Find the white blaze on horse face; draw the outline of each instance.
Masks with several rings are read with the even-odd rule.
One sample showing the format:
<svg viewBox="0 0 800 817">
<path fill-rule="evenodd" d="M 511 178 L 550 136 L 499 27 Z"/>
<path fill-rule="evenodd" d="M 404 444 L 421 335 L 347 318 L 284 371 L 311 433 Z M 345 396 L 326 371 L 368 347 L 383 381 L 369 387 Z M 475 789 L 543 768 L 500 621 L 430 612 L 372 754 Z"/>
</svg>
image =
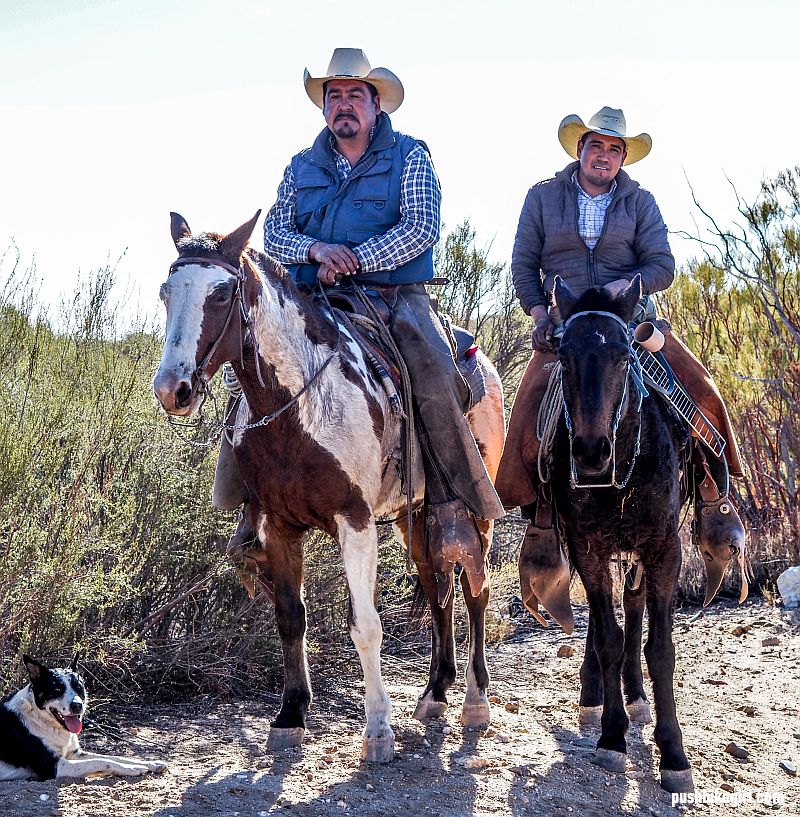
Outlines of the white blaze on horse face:
<svg viewBox="0 0 800 817">
<path fill-rule="evenodd" d="M 166 374 L 170 371 L 189 378 L 197 366 L 198 347 L 203 320 L 205 303 L 211 292 L 218 286 L 230 280 L 231 275 L 221 268 L 187 264 L 176 269 L 162 286 L 161 295 L 167 310 L 166 338 L 158 375 Z"/>
</svg>

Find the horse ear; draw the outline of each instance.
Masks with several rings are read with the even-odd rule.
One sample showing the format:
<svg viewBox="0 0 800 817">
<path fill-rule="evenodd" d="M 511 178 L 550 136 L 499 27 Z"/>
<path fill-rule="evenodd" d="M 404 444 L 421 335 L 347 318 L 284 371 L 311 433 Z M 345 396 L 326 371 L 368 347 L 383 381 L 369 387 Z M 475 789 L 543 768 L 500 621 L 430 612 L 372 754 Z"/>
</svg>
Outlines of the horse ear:
<svg viewBox="0 0 800 817">
<path fill-rule="evenodd" d="M 32 658 L 26 654 L 23 654 L 22 659 L 31 679 L 32 680 L 36 680 L 41 677 L 42 671 L 46 669 L 44 665 Z"/>
<path fill-rule="evenodd" d="M 171 234 L 177 249 L 178 243 L 181 239 L 189 237 L 191 233 L 189 226 L 183 217 L 175 212 L 170 212 L 171 224 Z"/>
<path fill-rule="evenodd" d="M 77 651 L 70 665 L 70 669 L 74 672 L 77 672 L 78 663 L 81 655 L 80 651 Z"/>
<path fill-rule="evenodd" d="M 632 319 L 637 305 L 643 296 L 642 288 L 641 275 L 636 274 L 626 289 L 622 291 L 616 299 L 622 309 L 624 319 L 628 321 Z"/>
<path fill-rule="evenodd" d="M 557 308 L 562 320 L 566 320 L 573 310 L 578 299 L 567 285 L 563 281 L 561 277 L 557 275 L 554 281 L 553 294 Z"/>
<path fill-rule="evenodd" d="M 255 214 L 253 218 L 232 232 L 223 239 L 220 246 L 221 251 L 226 258 L 234 265 L 238 265 L 240 257 L 247 245 L 251 236 L 256 223 L 261 213 L 260 209 Z"/>
</svg>

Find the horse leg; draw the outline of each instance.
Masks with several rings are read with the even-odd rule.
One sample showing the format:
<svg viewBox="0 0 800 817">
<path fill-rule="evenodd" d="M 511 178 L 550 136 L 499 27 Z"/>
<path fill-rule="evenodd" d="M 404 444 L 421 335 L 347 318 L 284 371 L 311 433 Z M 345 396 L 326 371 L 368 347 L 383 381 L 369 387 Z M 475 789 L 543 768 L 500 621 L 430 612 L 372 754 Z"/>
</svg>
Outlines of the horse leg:
<svg viewBox="0 0 800 817">
<path fill-rule="evenodd" d="M 625 614 L 624 627 L 624 652 L 622 668 L 622 679 L 627 712 L 631 723 L 647 724 L 652 722 L 650 708 L 644 688 L 641 660 L 641 648 L 643 617 L 646 597 L 646 577 L 642 575 L 639 584 L 635 590 L 630 587 L 626 577 L 623 594 L 623 605 Z"/>
<path fill-rule="evenodd" d="M 303 563 L 302 532 L 297 531 L 278 537 L 274 528 L 267 522 L 261 522 L 260 535 L 268 561 L 268 571 L 274 595 L 276 621 L 282 645 L 284 664 L 284 686 L 280 711 L 271 725 L 267 745 L 268 750 L 274 751 L 301 745 L 312 695 L 305 648 L 306 612 L 302 597 Z"/>
<path fill-rule="evenodd" d="M 447 706 L 446 692 L 453 684 L 456 674 L 456 664 L 453 628 L 453 615 L 454 597 L 452 593 L 444 607 L 439 605 L 437 582 L 432 561 L 426 558 L 424 513 L 416 512 L 414 519 L 411 553 L 417 568 L 420 585 L 427 598 L 432 620 L 431 637 L 431 658 L 428 684 L 417 702 L 413 717 L 420 721 L 443 716 Z M 406 518 L 395 523 L 408 547 Z"/>
<path fill-rule="evenodd" d="M 479 596 L 473 596 L 466 571 L 462 571 L 461 576 L 462 588 L 469 619 L 469 655 L 466 672 L 466 692 L 462 710 L 461 721 L 464 727 L 476 729 L 486 728 L 490 721 L 490 708 L 486 691 L 488 687 L 489 677 L 485 654 L 485 616 L 490 594 L 490 589 L 488 579 Z M 488 553 L 493 531 L 493 522 L 484 520 L 476 520 L 483 543 L 484 561 Z"/>
<path fill-rule="evenodd" d="M 600 664 L 594 648 L 594 618 L 590 609 L 588 619 L 588 626 L 584 657 L 580 670 L 581 686 L 579 712 L 579 724 L 584 725 L 600 726 L 603 708 L 603 685 Z"/>
<path fill-rule="evenodd" d="M 601 561 L 592 551 L 580 554 L 579 572 L 588 596 L 591 614 L 594 620 L 593 644 L 600 665 L 603 688 L 603 710 L 601 720 L 601 734 L 596 749 L 594 762 L 610 771 L 624 772 L 626 764 L 626 745 L 625 736 L 628 720 L 623 703 L 620 680 L 624 642 L 623 632 L 616 620 L 613 606 L 611 578 L 607 561 Z"/>
<path fill-rule="evenodd" d="M 377 536 L 374 524 L 370 523 L 361 531 L 352 528 L 345 517 L 336 516 L 350 598 L 350 634 L 359 655 L 365 679 L 365 710 L 367 721 L 362 737 L 362 760 L 384 763 L 392 760 L 394 756 L 394 734 L 389 724 L 391 705 L 382 677 L 380 663 L 380 649 L 382 641 L 382 627 L 374 602 L 377 568 Z"/>
<path fill-rule="evenodd" d="M 649 632 L 644 651 L 652 681 L 656 713 L 656 722 L 654 737 L 660 751 L 661 788 L 673 793 L 693 791 L 693 784 L 690 766 L 683 747 L 681 730 L 677 718 L 673 684 L 674 680 L 675 652 L 672 636 L 673 614 L 673 602 L 680 564 L 680 546 L 676 536 L 673 549 L 674 556 L 670 561 L 648 566 L 647 606 L 649 619 Z"/>
</svg>

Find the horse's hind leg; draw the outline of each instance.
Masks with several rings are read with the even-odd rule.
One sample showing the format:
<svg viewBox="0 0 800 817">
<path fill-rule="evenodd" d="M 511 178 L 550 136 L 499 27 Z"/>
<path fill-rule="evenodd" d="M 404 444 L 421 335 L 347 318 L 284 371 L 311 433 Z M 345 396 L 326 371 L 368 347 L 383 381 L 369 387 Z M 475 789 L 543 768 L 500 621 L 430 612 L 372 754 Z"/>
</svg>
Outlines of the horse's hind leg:
<svg viewBox="0 0 800 817">
<path fill-rule="evenodd" d="M 432 620 L 431 637 L 431 659 L 428 683 L 417 703 L 414 713 L 415 718 L 421 721 L 444 715 L 447 705 L 446 691 L 454 684 L 456 673 L 456 665 L 453 626 L 453 616 L 454 594 L 451 594 L 444 608 L 439 605 L 437 583 L 432 562 L 426 556 L 424 518 L 423 513 L 416 513 L 414 519 L 411 553 L 417 568 L 420 585 L 427 598 Z M 395 524 L 403 539 L 407 544 L 407 525 L 404 517 Z"/>
<path fill-rule="evenodd" d="M 267 745 L 268 750 L 278 750 L 300 745 L 305 731 L 307 714 L 312 698 L 305 646 L 306 612 L 301 593 L 303 574 L 302 531 L 294 531 L 290 534 L 280 535 L 265 521 L 261 526 L 261 537 L 268 560 L 275 600 L 275 617 L 282 644 L 284 664 L 284 686 L 280 711 L 271 725 Z"/>
<path fill-rule="evenodd" d="M 382 627 L 374 602 L 377 567 L 377 536 L 374 525 L 371 521 L 365 529 L 359 531 L 352 527 L 344 516 L 336 516 L 350 598 L 350 633 L 359 656 L 364 674 L 365 688 L 365 710 L 367 721 L 362 738 L 362 759 L 371 762 L 390 762 L 394 756 L 394 734 L 389 724 L 391 705 L 382 677 L 380 663 L 380 649 L 382 641 Z"/>
<path fill-rule="evenodd" d="M 579 708 L 579 723 L 583 725 L 600 726 L 603 708 L 603 685 L 600 664 L 594 646 L 594 618 L 590 609 L 588 619 L 588 625 L 584 657 L 580 670 L 581 686 Z"/>
<path fill-rule="evenodd" d="M 625 615 L 624 630 L 625 640 L 622 670 L 622 679 L 627 712 L 631 723 L 646 724 L 652 721 L 649 703 L 644 688 L 641 661 L 641 649 L 643 618 L 646 595 L 646 576 L 641 576 L 640 582 L 636 590 L 630 588 L 627 576 L 624 583 L 623 604 Z"/>
<path fill-rule="evenodd" d="M 466 690 L 461 719 L 463 725 L 468 728 L 482 729 L 489 725 L 490 717 L 490 709 L 487 693 L 489 678 L 485 655 L 485 615 L 490 593 L 488 581 L 479 596 L 473 597 L 465 571 L 461 572 L 462 589 L 469 618 L 469 655 L 466 672 Z M 488 553 L 493 533 L 493 522 L 484 520 L 476 520 L 484 546 L 484 559 Z"/>
<path fill-rule="evenodd" d="M 653 686 L 656 714 L 655 739 L 660 751 L 661 787 L 672 793 L 692 791 L 693 785 L 690 767 L 683 748 L 682 735 L 677 718 L 673 685 L 674 679 L 675 651 L 672 636 L 673 612 L 673 601 L 680 564 L 680 546 L 676 538 L 668 564 L 648 565 L 647 605 L 649 620 L 649 634 L 644 650 Z"/>
</svg>

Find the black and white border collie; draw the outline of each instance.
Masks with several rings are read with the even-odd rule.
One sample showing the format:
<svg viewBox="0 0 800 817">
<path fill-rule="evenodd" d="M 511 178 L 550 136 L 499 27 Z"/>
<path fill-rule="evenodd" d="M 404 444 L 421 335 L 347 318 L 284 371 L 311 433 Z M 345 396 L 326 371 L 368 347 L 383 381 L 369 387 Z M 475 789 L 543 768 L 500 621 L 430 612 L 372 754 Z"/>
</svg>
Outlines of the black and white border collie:
<svg viewBox="0 0 800 817">
<path fill-rule="evenodd" d="M 84 751 L 80 748 L 78 739 L 87 705 L 87 696 L 84 683 L 77 671 L 77 654 L 69 667 L 51 669 L 24 654 L 23 659 L 31 682 L 18 692 L 5 698 L 0 705 L 0 780 L 29 779 L 49 780 L 58 777 L 83 777 L 94 774 L 135 776 L 166 770 L 163 762 L 96 754 Z"/>
</svg>

